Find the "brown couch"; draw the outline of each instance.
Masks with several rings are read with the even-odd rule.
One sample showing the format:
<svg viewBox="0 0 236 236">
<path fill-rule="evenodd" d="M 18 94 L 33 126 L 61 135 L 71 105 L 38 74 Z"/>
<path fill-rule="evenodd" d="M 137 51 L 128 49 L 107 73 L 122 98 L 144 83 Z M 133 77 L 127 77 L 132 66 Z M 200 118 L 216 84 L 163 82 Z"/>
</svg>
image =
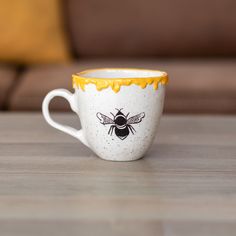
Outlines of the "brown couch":
<svg viewBox="0 0 236 236">
<path fill-rule="evenodd" d="M 4 65 L 0 66 L 0 107 L 5 110 L 15 110 L 19 111 L 32 110 L 40 110 L 43 97 L 52 89 L 62 87 L 71 89 L 71 74 L 88 68 L 109 67 L 139 67 L 164 70 L 168 72 L 170 77 L 166 99 L 165 111 L 175 113 L 236 113 L 236 57 L 236 17 L 235 13 L 236 1 L 232 0 L 169 0 L 165 1 L 155 0 L 124 0 L 119 1 L 99 0 L 69 0 L 64 2 L 64 17 L 70 38 L 71 46 L 74 56 L 74 62 L 66 65 L 36 65 L 24 68 Z M 68 110 L 68 103 L 58 98 L 51 106 L 56 110 Z"/>
</svg>

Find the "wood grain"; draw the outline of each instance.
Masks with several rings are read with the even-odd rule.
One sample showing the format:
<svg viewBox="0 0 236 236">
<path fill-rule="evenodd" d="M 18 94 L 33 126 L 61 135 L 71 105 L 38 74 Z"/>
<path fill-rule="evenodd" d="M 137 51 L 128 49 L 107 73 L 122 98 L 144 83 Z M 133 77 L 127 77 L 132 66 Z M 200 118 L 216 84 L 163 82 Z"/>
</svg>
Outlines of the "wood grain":
<svg viewBox="0 0 236 236">
<path fill-rule="evenodd" d="M 47 125 L 40 114 L 2 113 L 0 119 L 0 235 L 166 235 L 171 236 L 186 235 L 235 235 L 236 229 L 236 116 L 164 116 L 155 141 L 147 156 L 139 161 L 122 163 L 104 161 L 95 156 L 92 152 L 76 140 L 55 130 Z M 54 117 L 59 121 L 76 127 L 80 127 L 78 119 L 74 116 L 66 114 L 58 114 Z"/>
</svg>

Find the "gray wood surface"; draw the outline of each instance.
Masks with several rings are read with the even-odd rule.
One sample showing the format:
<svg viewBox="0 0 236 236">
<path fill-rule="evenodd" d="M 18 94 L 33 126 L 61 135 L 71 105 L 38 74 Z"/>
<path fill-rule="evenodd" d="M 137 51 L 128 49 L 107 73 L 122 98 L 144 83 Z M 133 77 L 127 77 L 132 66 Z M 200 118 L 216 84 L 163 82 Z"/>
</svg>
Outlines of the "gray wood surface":
<svg viewBox="0 0 236 236">
<path fill-rule="evenodd" d="M 216 236 L 236 235 L 236 116 L 163 116 L 156 140 L 145 158 L 134 162 L 110 162 L 99 159 L 88 149 L 75 139 L 48 126 L 40 114 L 0 113 L 0 235 L 9 236 L 22 235 L 101 235 L 105 236 L 120 235 L 162 235 L 171 236 L 212 235 Z M 79 127 L 79 121 L 75 116 L 67 114 L 56 114 L 55 119 L 65 124 Z"/>
</svg>

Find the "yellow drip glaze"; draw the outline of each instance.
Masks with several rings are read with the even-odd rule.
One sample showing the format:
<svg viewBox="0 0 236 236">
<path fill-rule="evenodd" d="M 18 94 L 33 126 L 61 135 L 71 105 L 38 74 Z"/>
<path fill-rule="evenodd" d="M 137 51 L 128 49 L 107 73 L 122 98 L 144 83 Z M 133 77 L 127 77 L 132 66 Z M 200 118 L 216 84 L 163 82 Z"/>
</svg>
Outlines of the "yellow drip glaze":
<svg viewBox="0 0 236 236">
<path fill-rule="evenodd" d="M 157 91 L 159 83 L 163 84 L 164 85 L 168 83 L 168 76 L 167 74 L 163 72 L 163 75 L 156 77 L 152 77 L 132 78 L 111 78 L 113 79 L 105 78 L 88 78 L 80 76 L 84 74 L 86 72 L 82 72 L 81 74 L 72 75 L 73 83 L 73 87 L 76 88 L 81 88 L 84 92 L 85 88 L 85 85 L 90 84 L 94 84 L 99 92 L 101 90 L 106 88 L 111 87 L 114 92 L 116 93 L 120 91 L 120 87 L 123 86 L 128 86 L 134 84 L 139 86 L 144 89 L 148 85 L 149 85 L 153 84 L 153 88 Z"/>
</svg>

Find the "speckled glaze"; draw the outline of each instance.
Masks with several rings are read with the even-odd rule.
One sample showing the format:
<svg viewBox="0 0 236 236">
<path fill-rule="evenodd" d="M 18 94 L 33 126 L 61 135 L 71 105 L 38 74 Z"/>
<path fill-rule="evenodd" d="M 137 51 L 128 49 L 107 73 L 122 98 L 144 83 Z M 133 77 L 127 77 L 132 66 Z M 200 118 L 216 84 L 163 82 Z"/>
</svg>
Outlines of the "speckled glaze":
<svg viewBox="0 0 236 236">
<path fill-rule="evenodd" d="M 109 87 L 99 91 L 94 84 L 87 84 L 84 90 L 76 87 L 74 95 L 64 89 L 52 90 L 45 98 L 43 104 L 43 113 L 47 122 L 54 127 L 75 137 L 88 147 L 102 159 L 116 161 L 127 161 L 136 160 L 143 157 L 151 145 L 157 132 L 157 128 L 162 114 L 165 92 L 165 85 L 159 84 L 158 89 L 154 89 L 152 84 L 147 85 L 144 89 L 134 84 L 127 86 L 121 86 L 120 90 L 116 93 Z M 56 96 L 62 96 L 68 100 L 72 109 L 80 118 L 82 129 L 78 131 L 70 127 L 59 124 L 51 119 L 48 108 L 51 99 Z M 110 118 L 110 122 L 114 121 L 120 109 L 122 113 L 127 119 L 127 123 L 131 122 L 132 128 L 127 128 L 126 124 L 122 127 L 129 130 L 127 136 L 121 138 L 116 134 L 118 127 L 116 123 L 110 124 L 105 124 L 99 119 L 101 114 Z M 128 76 L 136 77 L 142 79 L 139 75 L 139 70 L 135 71 Z M 132 123 L 130 117 L 137 117 L 138 114 L 144 114 L 138 118 L 138 122 Z M 104 77 L 109 69 L 104 69 Z M 124 78 L 123 73 L 117 72 L 121 74 L 119 78 Z M 116 74 L 113 78 L 117 78 L 120 74 Z M 96 72 L 93 71 L 93 76 L 96 76 Z M 113 132 L 110 131 L 113 125 Z M 149 76 L 148 72 L 145 78 Z"/>
</svg>

